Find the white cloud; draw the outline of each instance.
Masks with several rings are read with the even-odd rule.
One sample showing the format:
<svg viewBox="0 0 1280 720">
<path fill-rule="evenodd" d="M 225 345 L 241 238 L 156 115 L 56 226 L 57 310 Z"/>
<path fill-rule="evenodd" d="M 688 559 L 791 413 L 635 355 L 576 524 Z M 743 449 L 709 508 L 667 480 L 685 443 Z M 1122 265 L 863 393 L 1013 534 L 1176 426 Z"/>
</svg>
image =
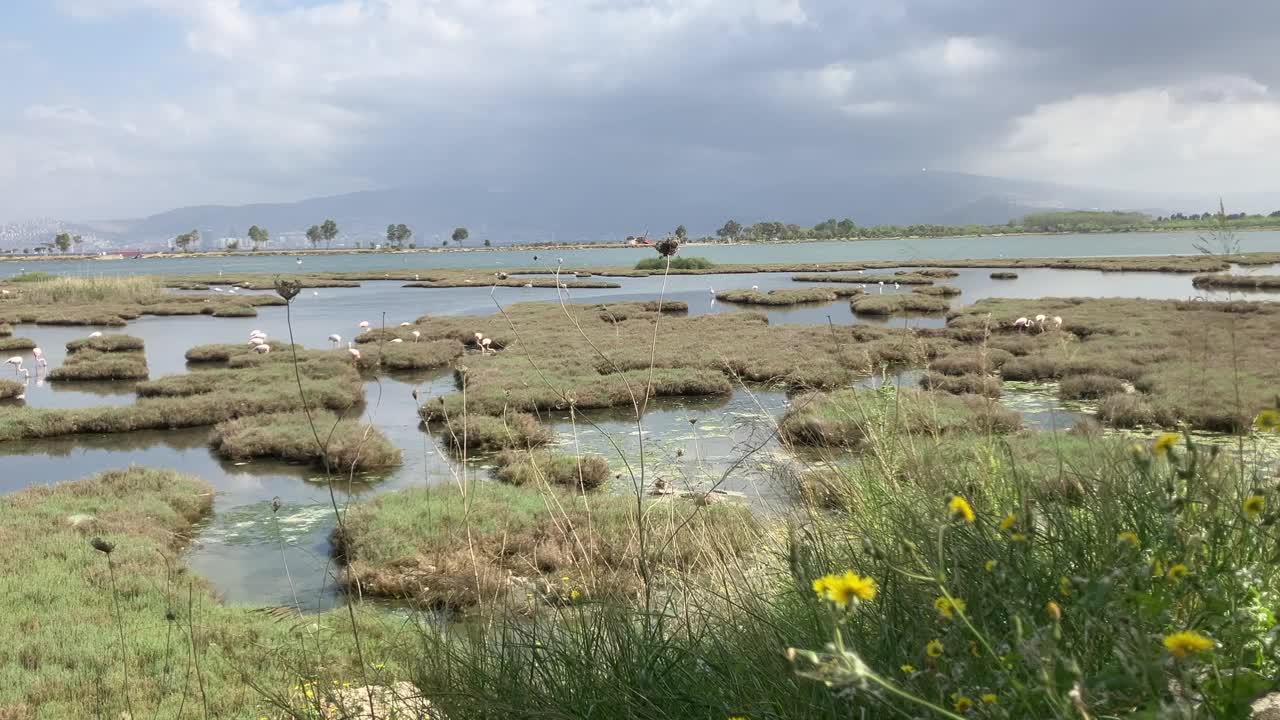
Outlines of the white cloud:
<svg viewBox="0 0 1280 720">
<path fill-rule="evenodd" d="M 1280 148 L 1280 98 L 1248 77 L 1216 77 L 1176 86 L 1150 87 L 1109 94 L 1087 94 L 1041 105 L 1013 122 L 1012 130 L 997 148 L 974 159 L 984 171 L 1000 174 L 1049 178 L 1061 182 L 1089 183 L 1127 189 L 1194 187 L 1241 191 L 1266 189 Z"/>
</svg>

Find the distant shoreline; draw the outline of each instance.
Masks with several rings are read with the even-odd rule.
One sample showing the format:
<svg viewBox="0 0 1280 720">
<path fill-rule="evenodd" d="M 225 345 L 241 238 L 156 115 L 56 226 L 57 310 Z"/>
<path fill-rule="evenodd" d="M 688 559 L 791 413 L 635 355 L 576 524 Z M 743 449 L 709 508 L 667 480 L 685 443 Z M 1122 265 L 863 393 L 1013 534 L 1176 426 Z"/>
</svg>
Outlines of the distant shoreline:
<svg viewBox="0 0 1280 720">
<path fill-rule="evenodd" d="M 186 252 L 162 251 L 146 252 L 131 258 L 120 253 L 35 255 L 0 255 L 0 262 L 65 261 L 112 261 L 190 258 L 208 259 L 234 257 L 318 256 L 347 255 L 395 255 L 524 251 L 619 249 L 651 249 L 653 245 L 631 245 L 624 242 L 602 243 L 561 243 L 498 245 L 487 247 L 448 247 L 408 248 L 395 250 L 364 248 L 312 249 L 275 249 L 240 251 L 215 250 Z M 1079 235 L 1114 235 L 1159 233 L 1187 234 L 1216 229 L 1207 227 L 1171 230 L 1157 228 L 1102 232 L 1033 232 L 987 233 L 967 235 L 923 236 L 912 235 L 875 238 L 792 239 L 719 241 L 688 241 L 682 244 L 683 248 L 788 245 L 822 243 L 851 243 L 912 240 L 927 241 L 955 239 L 1026 237 Z M 1228 230 L 1233 233 L 1277 232 L 1280 228 L 1254 227 Z"/>
</svg>

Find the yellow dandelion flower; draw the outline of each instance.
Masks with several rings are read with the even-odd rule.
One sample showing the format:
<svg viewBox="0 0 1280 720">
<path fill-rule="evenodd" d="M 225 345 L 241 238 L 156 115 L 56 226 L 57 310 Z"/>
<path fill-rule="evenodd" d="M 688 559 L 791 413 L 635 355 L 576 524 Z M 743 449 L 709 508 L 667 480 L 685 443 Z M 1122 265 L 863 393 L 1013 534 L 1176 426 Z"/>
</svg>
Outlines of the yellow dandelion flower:
<svg viewBox="0 0 1280 720">
<path fill-rule="evenodd" d="M 945 650 L 943 643 L 939 640 L 933 639 L 926 645 L 926 654 L 932 658 L 937 658 L 941 656 Z"/>
<path fill-rule="evenodd" d="M 1189 569 L 1187 565 L 1180 563 L 1178 563 L 1171 566 L 1167 572 L 1166 577 L 1171 581 L 1177 583 L 1189 574 Z"/>
<path fill-rule="evenodd" d="M 910 664 L 904 664 L 899 667 L 902 673 L 908 674 L 912 674 L 916 672 L 917 668 Z"/>
<path fill-rule="evenodd" d="M 968 712 L 973 706 L 973 701 L 969 698 L 965 696 L 953 695 L 953 707 L 956 712 L 963 714 Z"/>
<path fill-rule="evenodd" d="M 1017 532 L 1010 534 L 1009 539 L 1013 542 L 1027 542 L 1028 536 L 1024 533 Z"/>
<path fill-rule="evenodd" d="M 815 593 L 839 607 L 846 608 L 854 598 L 867 601 L 874 599 L 877 591 L 877 586 L 873 578 L 860 576 L 850 570 L 841 575 L 831 574 L 814 580 L 812 586 Z"/>
<path fill-rule="evenodd" d="M 1055 622 L 1060 621 L 1061 617 L 1061 609 L 1057 602 L 1049 601 L 1046 605 L 1045 610 L 1048 617 Z"/>
<path fill-rule="evenodd" d="M 998 703 L 998 696 L 994 693 L 985 693 L 980 696 L 981 701 L 985 704 L 989 705 L 993 705 Z"/>
<path fill-rule="evenodd" d="M 1014 513 L 1010 512 L 1002 519 L 999 525 L 999 529 L 1002 531 L 1008 531 L 1013 528 L 1016 523 L 1016 517 Z"/>
<path fill-rule="evenodd" d="M 966 605 L 965 601 L 957 598 L 949 598 L 945 596 L 940 596 L 934 602 L 935 609 L 946 619 L 951 619 L 957 611 L 962 613 L 966 610 Z"/>
<path fill-rule="evenodd" d="M 1265 509 L 1265 496 L 1254 494 L 1247 497 L 1244 501 L 1242 507 L 1244 512 L 1249 519 L 1256 520 Z"/>
<path fill-rule="evenodd" d="M 577 601 L 581 596 L 581 592 L 576 588 L 571 591 L 570 596 L 570 600 Z"/>
<path fill-rule="evenodd" d="M 1129 545 L 1136 548 L 1140 546 L 1140 541 L 1138 536 L 1136 533 L 1129 531 L 1118 533 L 1117 538 L 1117 542 Z"/>
<path fill-rule="evenodd" d="M 1184 659 L 1192 655 L 1212 649 L 1214 645 L 1213 640 L 1193 630 L 1187 630 L 1164 636 L 1163 643 L 1166 649 L 1176 658 Z"/>
<path fill-rule="evenodd" d="M 1067 597 L 1071 595 L 1071 582 L 1069 578 L 1063 575 L 1059 580 L 1059 592 L 1063 597 Z"/>
<path fill-rule="evenodd" d="M 956 520 L 961 520 L 968 523 L 973 523 L 975 520 L 975 514 L 969 502 L 963 497 L 958 495 L 953 495 L 948 503 L 948 509 L 952 518 Z"/>
<path fill-rule="evenodd" d="M 1273 432 L 1280 432 L 1280 410 L 1272 409 L 1264 409 L 1256 416 L 1254 424 L 1259 430 Z"/>
<path fill-rule="evenodd" d="M 994 559 L 989 559 L 984 563 L 984 567 L 987 572 L 992 572 L 997 567 L 998 561 Z"/>
<path fill-rule="evenodd" d="M 1161 455 L 1166 454 L 1174 448 L 1180 439 L 1179 435 L 1175 433 L 1164 433 L 1157 438 L 1153 444 L 1152 448 L 1155 453 Z"/>
</svg>

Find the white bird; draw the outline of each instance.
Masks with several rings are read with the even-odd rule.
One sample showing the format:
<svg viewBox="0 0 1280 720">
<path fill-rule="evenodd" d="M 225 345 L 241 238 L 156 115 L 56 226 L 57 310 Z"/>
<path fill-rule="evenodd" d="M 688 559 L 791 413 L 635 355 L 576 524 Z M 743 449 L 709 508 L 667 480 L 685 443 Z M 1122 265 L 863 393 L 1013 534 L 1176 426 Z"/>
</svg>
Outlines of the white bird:
<svg viewBox="0 0 1280 720">
<path fill-rule="evenodd" d="M 352 358 L 353 362 L 358 361 L 361 357 L 361 352 L 354 347 L 354 343 L 350 342 L 348 344 L 348 351 Z"/>
<path fill-rule="evenodd" d="M 489 338 L 485 338 L 481 341 L 482 349 L 482 354 L 486 354 L 492 351 L 491 346 L 492 340 Z"/>
<path fill-rule="evenodd" d="M 1024 330 L 1028 326 L 1030 322 L 1027 317 L 1020 317 L 1015 320 L 1013 324 L 1015 328 L 1019 330 Z"/>
<path fill-rule="evenodd" d="M 5 362 L 13 367 L 16 374 L 20 374 L 24 368 L 22 367 L 23 359 L 19 356 L 14 356 L 7 359 Z"/>
<path fill-rule="evenodd" d="M 412 324 L 407 321 L 405 322 L 400 323 L 400 327 L 408 327 Z"/>
<path fill-rule="evenodd" d="M 414 339 L 414 342 L 418 342 L 419 339 L 421 335 L 420 331 L 416 330 L 415 330 L 411 333 Z"/>
<path fill-rule="evenodd" d="M 860 274 L 864 274 L 864 270 L 861 269 L 857 271 L 859 275 Z"/>
<path fill-rule="evenodd" d="M 230 288 L 228 291 L 229 294 L 236 294 L 236 290 L 233 286 L 233 288 Z"/>
<path fill-rule="evenodd" d="M 223 290 L 222 288 L 215 287 L 213 288 L 214 292 L 220 293 L 224 291 Z"/>
<path fill-rule="evenodd" d="M 526 288 L 532 288 L 533 286 L 534 285 L 530 282 L 523 285 Z"/>
<path fill-rule="evenodd" d="M 297 266 L 298 265 L 302 265 L 303 264 L 303 260 L 300 258 L 299 257 L 296 261 Z"/>
<path fill-rule="evenodd" d="M 1060 328 L 1063 322 L 1062 318 L 1059 316 L 1053 316 L 1052 320 L 1056 328 Z"/>
<path fill-rule="evenodd" d="M 1038 323 L 1044 323 L 1046 319 L 1046 315 L 1042 314 L 1035 315 L 1035 321 Z"/>
<path fill-rule="evenodd" d="M 367 331 L 370 327 L 370 322 L 366 320 L 358 323 L 358 328 L 363 331 Z"/>
<path fill-rule="evenodd" d="M 564 261 L 564 259 L 562 258 L 557 258 L 557 263 L 561 265 L 563 265 Z"/>
<path fill-rule="evenodd" d="M 895 281 L 894 285 L 895 289 L 900 289 L 900 285 L 899 283 Z"/>
<path fill-rule="evenodd" d="M 100 331 L 96 331 L 92 333 L 87 337 L 93 338 L 100 337 L 103 335 Z"/>
<path fill-rule="evenodd" d="M 341 343 L 342 339 L 341 335 L 334 333 L 336 334 L 330 334 L 327 339 L 333 344 L 335 348 Z"/>
<path fill-rule="evenodd" d="M 265 354 L 270 352 L 270 346 L 266 344 L 259 344 L 253 347 L 253 351 L 259 354 Z"/>
<path fill-rule="evenodd" d="M 878 282 L 879 288 L 879 293 L 883 295 L 884 287 L 884 281 L 880 281 Z"/>
<path fill-rule="evenodd" d="M 399 338 L 395 338 L 390 341 L 390 342 L 394 344 L 395 343 L 404 343 L 403 339 Z"/>
<path fill-rule="evenodd" d="M 265 332 L 260 329 L 252 329 L 249 334 L 250 337 L 257 336 L 265 336 Z"/>
<path fill-rule="evenodd" d="M 415 281 L 420 280 L 420 276 L 419 274 L 415 274 L 414 277 Z"/>
<path fill-rule="evenodd" d="M 480 344 L 484 337 L 482 333 L 477 331 L 474 335 L 477 344 Z"/>
<path fill-rule="evenodd" d="M 758 292 L 759 290 L 759 286 L 757 285 L 753 285 L 750 289 L 754 292 Z"/>
<path fill-rule="evenodd" d="M 42 349 L 38 347 L 32 348 L 32 354 L 39 367 L 47 367 L 47 361 L 44 356 Z"/>
<path fill-rule="evenodd" d="M 313 291 L 313 296 L 319 296 L 319 292 L 317 291 Z"/>
</svg>

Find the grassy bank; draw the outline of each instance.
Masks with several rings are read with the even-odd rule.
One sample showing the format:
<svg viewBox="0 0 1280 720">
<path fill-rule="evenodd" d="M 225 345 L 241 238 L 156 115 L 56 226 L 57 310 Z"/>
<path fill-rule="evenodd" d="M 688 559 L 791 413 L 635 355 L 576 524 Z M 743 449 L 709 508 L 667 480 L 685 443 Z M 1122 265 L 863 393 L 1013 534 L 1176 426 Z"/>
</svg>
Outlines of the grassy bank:
<svg viewBox="0 0 1280 720">
<path fill-rule="evenodd" d="M 973 395 L 952 395 L 909 390 L 895 391 L 891 384 L 877 390 L 850 389 L 797 397 L 780 421 L 780 436 L 794 445 L 857 448 L 878 436 L 937 436 L 960 433 L 1007 433 L 1021 428 L 1021 419 L 1018 414 L 989 399 Z"/>
<path fill-rule="evenodd" d="M 5 379 L 0 379 L 0 400 L 15 398 L 24 393 L 26 388 L 25 384 L 13 380 Z"/>
<path fill-rule="evenodd" d="M 139 399 L 130 405 L 70 409 L 0 408 L 0 441 L 90 433 L 112 433 L 206 426 L 241 417 L 301 410 L 302 404 L 297 392 L 294 368 L 286 362 L 264 362 L 237 369 L 213 369 L 193 374 L 168 376 L 137 385 Z M 332 356 L 303 361 L 299 367 L 304 394 L 311 406 L 343 413 L 363 400 L 363 385 L 351 364 Z"/>
<path fill-rule="evenodd" d="M 257 315 L 257 307 L 285 304 L 282 299 L 273 295 L 203 295 L 174 293 L 166 289 L 164 279 L 158 276 L 64 277 L 49 276 L 15 282 L 14 278 L 0 282 L 0 287 L 5 293 L 0 300 L 0 323 L 17 324 L 124 326 L 128 321 L 142 316 L 205 315 L 216 317 L 241 317 Z"/>
<path fill-rule="evenodd" d="M 959 340 L 1013 349 L 1016 356 L 999 366 L 1002 377 L 1012 380 L 1062 380 L 1066 397 L 1101 398 L 1099 415 L 1104 421 L 1120 427 L 1151 426 L 1174 427 L 1183 423 L 1195 429 L 1237 432 L 1247 429 L 1259 411 L 1271 405 L 1274 389 L 1280 386 L 1280 367 L 1270 360 L 1280 349 L 1280 337 L 1274 332 L 1280 308 L 1270 303 L 1203 302 L 1109 299 L 1044 299 L 1038 300 L 986 299 L 959 311 L 949 321 L 949 332 Z M 1017 317 L 1048 316 L 1042 332 L 1038 325 L 1021 332 L 1013 325 Z M 1051 318 L 1062 318 L 1060 330 Z"/>
<path fill-rule="evenodd" d="M 406 490 L 384 495 L 352 509 L 347 519 L 346 534 L 335 538 L 336 549 L 348 562 L 346 583 L 358 583 L 364 594 L 405 600 L 419 606 L 463 608 L 491 603 L 519 609 L 533 605 L 576 603 L 591 600 L 633 600 L 641 589 L 641 562 L 655 573 L 701 574 L 749 551 L 757 526 L 746 508 L 728 504 L 700 507 L 689 501 L 662 500 L 646 502 L 638 519 L 636 499 L 609 495 L 588 496 L 561 491 L 485 482 L 471 484 L 465 493 L 453 486 Z M 670 543 L 641 543 L 640 525 L 656 537 L 671 537 Z"/>
<path fill-rule="evenodd" d="M 509 450 L 501 453 L 496 458 L 498 467 L 495 474 L 498 480 L 513 485 L 543 487 L 551 485 L 581 490 L 590 490 L 602 486 L 609 478 L 609 464 L 603 456 L 591 454 L 577 456 L 566 452 Z"/>
<path fill-rule="evenodd" d="M 1261 290 L 1276 291 L 1280 290 L 1280 276 L 1274 275 L 1242 275 L 1222 273 L 1218 274 L 1200 275 L 1193 278 L 1193 285 L 1199 288 Z"/>
<path fill-rule="evenodd" d="M 210 445 L 222 456 L 239 461 L 261 458 L 277 459 L 297 463 L 308 463 L 342 475 L 352 472 L 383 469 L 401 464 L 402 454 L 377 428 L 354 419 L 342 419 L 329 412 L 313 412 L 310 418 L 303 412 L 294 412 L 257 415 L 225 421 L 215 426 L 210 436 Z"/>
</svg>

